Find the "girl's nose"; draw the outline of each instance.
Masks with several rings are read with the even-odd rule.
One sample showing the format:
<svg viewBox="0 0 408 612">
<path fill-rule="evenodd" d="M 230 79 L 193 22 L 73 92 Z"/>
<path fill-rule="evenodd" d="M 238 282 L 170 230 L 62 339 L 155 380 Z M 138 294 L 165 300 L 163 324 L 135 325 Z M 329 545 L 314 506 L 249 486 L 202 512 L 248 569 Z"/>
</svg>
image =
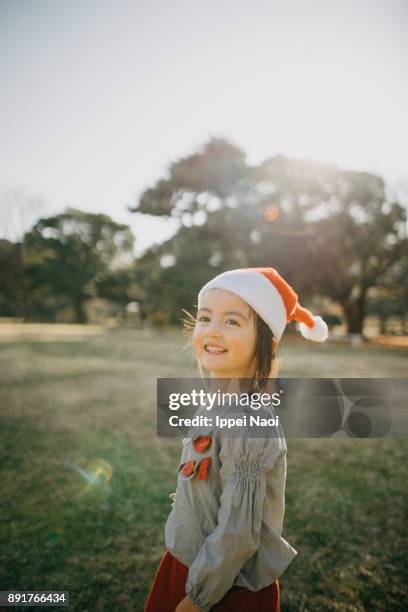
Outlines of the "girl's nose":
<svg viewBox="0 0 408 612">
<path fill-rule="evenodd" d="M 212 332 L 211 331 L 206 335 L 209 335 L 210 337 L 214 337 L 219 338 L 220 337 L 220 333 L 216 330 Z"/>
</svg>

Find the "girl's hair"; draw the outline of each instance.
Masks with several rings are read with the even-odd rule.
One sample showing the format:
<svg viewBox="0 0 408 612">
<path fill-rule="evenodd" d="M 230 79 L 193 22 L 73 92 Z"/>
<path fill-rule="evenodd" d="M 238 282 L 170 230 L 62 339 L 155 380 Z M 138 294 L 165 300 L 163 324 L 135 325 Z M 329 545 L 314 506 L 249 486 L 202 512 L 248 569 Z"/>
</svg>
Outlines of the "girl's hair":
<svg viewBox="0 0 408 612">
<path fill-rule="evenodd" d="M 275 354 L 273 351 L 273 343 L 274 337 L 273 333 L 263 319 L 254 311 L 255 319 L 255 332 L 256 336 L 255 349 L 255 370 L 251 381 L 250 388 L 261 392 L 266 385 L 271 374 L 274 364 Z"/>
<path fill-rule="evenodd" d="M 274 337 L 273 333 L 263 319 L 250 307 L 252 314 L 255 319 L 255 340 L 254 371 L 250 383 L 250 391 L 262 392 L 266 386 L 269 378 L 274 369 L 275 352 L 273 352 L 273 345 Z M 183 308 L 183 312 L 190 318 L 183 320 L 185 332 L 188 336 L 187 347 L 191 347 L 191 339 L 196 322 L 196 318 Z M 202 378 L 204 378 L 200 362 L 198 364 Z"/>
</svg>

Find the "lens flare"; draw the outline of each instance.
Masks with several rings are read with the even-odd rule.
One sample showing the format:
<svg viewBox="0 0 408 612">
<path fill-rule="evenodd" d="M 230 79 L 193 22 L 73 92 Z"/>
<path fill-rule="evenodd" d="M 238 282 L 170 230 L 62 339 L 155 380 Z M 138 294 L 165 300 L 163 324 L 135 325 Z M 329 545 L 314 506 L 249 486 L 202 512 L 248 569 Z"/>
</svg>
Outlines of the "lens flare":
<svg viewBox="0 0 408 612">
<path fill-rule="evenodd" d="M 51 545 L 55 545 L 61 542 L 62 540 L 63 533 L 64 529 L 60 528 L 54 531 L 49 533 L 47 537 L 47 543 Z"/>
<path fill-rule="evenodd" d="M 112 478 L 112 466 L 106 461 L 102 459 L 97 459 L 89 464 L 88 469 L 89 473 L 93 474 L 93 481 L 102 484 L 108 483 Z"/>
<path fill-rule="evenodd" d="M 89 487 L 102 487 L 108 484 L 112 478 L 112 474 L 113 472 L 112 467 L 105 459 L 95 459 L 88 464 L 85 469 L 68 460 L 64 462 L 66 466 L 72 469 L 88 483 Z"/>
<path fill-rule="evenodd" d="M 273 205 L 268 207 L 265 211 L 264 216 L 266 221 L 269 222 L 273 222 L 277 220 L 279 216 L 279 210 L 277 206 Z"/>
</svg>

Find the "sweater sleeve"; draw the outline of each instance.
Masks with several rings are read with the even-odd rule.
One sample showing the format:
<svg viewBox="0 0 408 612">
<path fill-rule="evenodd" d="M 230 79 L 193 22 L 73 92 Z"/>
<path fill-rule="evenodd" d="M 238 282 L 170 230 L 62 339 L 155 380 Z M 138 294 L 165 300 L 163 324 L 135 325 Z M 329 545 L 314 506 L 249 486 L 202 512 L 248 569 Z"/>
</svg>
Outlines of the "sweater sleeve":
<svg viewBox="0 0 408 612">
<path fill-rule="evenodd" d="M 278 441 L 269 438 L 224 438 L 220 451 L 222 492 L 219 505 L 217 526 L 204 542 L 189 569 L 186 585 L 186 592 L 193 604 L 199 608 L 200 612 L 206 612 L 219 601 L 230 588 L 243 565 L 252 557 L 259 547 L 266 486 L 266 473 L 273 465 L 282 450 Z"/>
</svg>

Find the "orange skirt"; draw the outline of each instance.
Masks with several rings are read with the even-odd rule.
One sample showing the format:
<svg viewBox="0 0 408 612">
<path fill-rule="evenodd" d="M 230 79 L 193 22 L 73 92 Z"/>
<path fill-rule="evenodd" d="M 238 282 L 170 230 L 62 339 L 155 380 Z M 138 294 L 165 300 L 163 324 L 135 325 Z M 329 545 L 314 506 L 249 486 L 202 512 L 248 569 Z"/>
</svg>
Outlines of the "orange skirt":
<svg viewBox="0 0 408 612">
<path fill-rule="evenodd" d="M 177 606 L 186 595 L 185 589 L 189 568 L 176 559 L 167 549 L 161 560 L 152 585 L 145 605 L 144 612 L 174 612 Z M 277 578 L 274 583 L 258 591 L 251 591 L 243 587 L 232 587 L 215 606 L 211 607 L 211 612 L 249 612 L 280 612 L 280 599 L 279 582 Z"/>
</svg>

